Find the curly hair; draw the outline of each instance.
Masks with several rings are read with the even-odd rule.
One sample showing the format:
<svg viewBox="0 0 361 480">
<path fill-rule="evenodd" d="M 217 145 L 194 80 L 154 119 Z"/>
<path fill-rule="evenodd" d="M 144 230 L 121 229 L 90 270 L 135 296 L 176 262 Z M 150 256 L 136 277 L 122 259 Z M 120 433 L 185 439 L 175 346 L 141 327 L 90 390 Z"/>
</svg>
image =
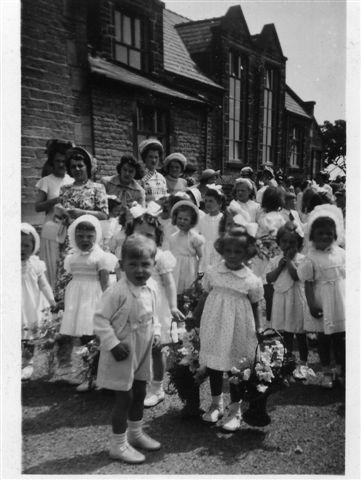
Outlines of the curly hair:
<svg viewBox="0 0 361 480">
<path fill-rule="evenodd" d="M 198 220 L 198 216 L 195 210 L 191 207 L 186 205 L 182 205 L 174 210 L 172 216 L 172 224 L 176 226 L 177 215 L 178 217 L 179 212 L 187 212 L 191 214 L 191 228 L 192 228 L 197 224 Z"/>
<path fill-rule="evenodd" d="M 135 169 L 135 174 L 134 179 L 137 180 L 141 179 L 144 175 L 144 170 L 142 164 L 131 154 L 126 154 L 121 157 L 120 161 L 116 167 L 116 168 L 118 175 L 121 175 L 121 170 L 123 166 L 127 164 Z"/>
<path fill-rule="evenodd" d="M 68 174 L 71 175 L 71 170 L 70 168 L 72 159 L 73 160 L 82 160 L 86 166 L 87 171 L 88 179 L 91 179 L 92 175 L 92 162 L 91 158 L 89 154 L 86 150 L 81 147 L 76 146 L 67 150 L 66 157 L 66 166 Z"/>
<path fill-rule="evenodd" d="M 334 240 L 337 240 L 337 231 L 335 221 L 330 217 L 326 216 L 322 216 L 315 219 L 311 226 L 309 237 L 310 241 L 314 241 L 314 233 L 317 228 L 331 227 L 333 229 L 334 233 Z"/>
<path fill-rule="evenodd" d="M 131 222 L 127 224 L 125 229 L 125 233 L 127 237 L 133 234 L 136 226 L 145 223 L 149 225 L 154 228 L 155 232 L 155 243 L 159 248 L 163 242 L 164 234 L 162 226 L 157 218 L 146 213 L 141 216 L 136 218 Z"/>
<path fill-rule="evenodd" d="M 279 228 L 276 235 L 276 241 L 278 245 L 280 245 L 280 241 L 282 237 L 286 234 L 290 234 L 291 235 L 296 239 L 298 251 L 302 250 L 303 244 L 303 238 L 298 234 L 296 230 L 296 226 L 291 222 L 286 222 L 286 224 Z"/>
<path fill-rule="evenodd" d="M 141 154 L 141 157 L 144 163 L 149 151 L 157 151 L 159 154 L 159 160 L 161 164 L 163 157 L 163 150 L 161 146 L 155 143 L 151 143 L 151 144 L 145 147 Z"/>
<path fill-rule="evenodd" d="M 238 227 L 233 227 L 227 231 L 222 236 L 218 238 L 214 244 L 214 248 L 219 254 L 223 256 L 224 250 L 226 244 L 232 242 L 237 242 L 245 248 L 247 252 L 247 260 L 253 257 L 257 254 L 256 239 L 248 234 L 247 230 L 241 226 L 236 226 Z"/>
<path fill-rule="evenodd" d="M 224 194 L 217 191 L 218 190 L 206 188 L 204 196 L 206 197 L 206 196 L 214 198 L 220 206 L 220 210 L 223 211 L 224 211 L 226 204 L 226 199 Z"/>
</svg>

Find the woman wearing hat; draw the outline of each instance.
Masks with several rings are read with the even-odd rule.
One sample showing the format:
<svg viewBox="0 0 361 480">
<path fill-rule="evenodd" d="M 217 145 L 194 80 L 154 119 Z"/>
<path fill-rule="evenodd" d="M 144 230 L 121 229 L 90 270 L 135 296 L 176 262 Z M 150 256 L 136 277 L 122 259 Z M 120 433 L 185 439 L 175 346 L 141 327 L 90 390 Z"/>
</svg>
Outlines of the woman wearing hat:
<svg viewBox="0 0 361 480">
<path fill-rule="evenodd" d="M 108 195 L 115 195 L 123 206 L 130 206 L 135 201 L 144 207 L 145 205 L 145 191 L 136 180 L 140 180 L 144 175 L 142 164 L 131 154 L 127 154 L 122 156 L 119 163 L 116 168 L 118 175 L 115 175 L 107 180 L 103 179 L 103 183 L 105 184 L 105 188 Z"/>
<path fill-rule="evenodd" d="M 262 200 L 263 194 L 267 188 L 268 187 L 277 187 L 278 185 L 275 179 L 275 177 L 274 172 L 272 168 L 268 166 L 265 166 L 263 171 L 262 173 L 261 180 L 263 183 L 263 187 L 260 188 L 257 193 L 256 200 L 257 202 L 261 204 Z"/>
<path fill-rule="evenodd" d="M 216 171 L 212 169 L 205 169 L 201 174 L 197 187 L 201 193 L 202 199 L 204 198 L 205 193 L 207 189 L 207 185 L 214 184 L 215 184 L 219 175 L 220 171 Z"/>
<path fill-rule="evenodd" d="M 142 159 L 145 165 L 145 174 L 140 181 L 140 185 L 145 191 L 145 198 L 147 205 L 151 200 L 156 201 L 160 198 L 164 197 L 167 193 L 167 183 L 163 175 L 158 172 L 156 168 L 161 162 L 163 154 L 163 146 L 157 139 L 151 138 L 152 139 L 147 139 L 141 142 L 139 146 L 139 151 Z"/>
<path fill-rule="evenodd" d="M 37 182 L 36 187 L 38 190 L 34 209 L 38 212 L 45 212 L 46 216 L 42 227 L 39 256 L 46 263 L 46 275 L 52 288 L 55 286 L 56 274 L 56 266 L 59 250 L 59 245 L 57 239 L 57 235 L 59 228 L 59 223 L 53 222 L 54 211 L 54 207 L 58 200 L 60 189 L 63 185 L 70 185 L 75 181 L 66 173 L 65 158 L 66 152 L 74 145 L 70 142 L 55 139 L 47 141 L 46 148 L 46 152 L 48 156 L 46 164 L 50 169 L 51 173 L 43 177 Z"/>
<path fill-rule="evenodd" d="M 188 187 L 187 182 L 184 178 L 181 178 L 184 172 L 187 162 L 186 157 L 180 153 L 176 152 L 167 156 L 164 162 L 163 170 L 166 174 L 165 178 L 166 180 L 168 191 L 171 194 L 181 191 L 185 191 Z"/>
</svg>

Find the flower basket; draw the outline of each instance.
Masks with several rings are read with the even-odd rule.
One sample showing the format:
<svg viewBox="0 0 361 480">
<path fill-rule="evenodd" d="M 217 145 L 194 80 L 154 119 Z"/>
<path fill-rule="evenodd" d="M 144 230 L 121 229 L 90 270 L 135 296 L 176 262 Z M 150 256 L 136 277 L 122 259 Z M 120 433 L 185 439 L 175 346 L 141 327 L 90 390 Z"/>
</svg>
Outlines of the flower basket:
<svg viewBox="0 0 361 480">
<path fill-rule="evenodd" d="M 281 334 L 274 329 L 268 328 L 263 333 L 257 344 L 254 361 L 250 362 L 245 359 L 241 359 L 238 366 L 232 368 L 232 376 L 229 381 L 237 387 L 241 398 L 249 403 L 248 409 L 243 415 L 243 419 L 249 424 L 253 426 L 265 426 L 269 424 L 271 420 L 267 412 L 267 401 L 269 396 L 289 384 L 287 379 L 291 376 L 296 365 L 294 356 L 287 354 Z"/>
</svg>

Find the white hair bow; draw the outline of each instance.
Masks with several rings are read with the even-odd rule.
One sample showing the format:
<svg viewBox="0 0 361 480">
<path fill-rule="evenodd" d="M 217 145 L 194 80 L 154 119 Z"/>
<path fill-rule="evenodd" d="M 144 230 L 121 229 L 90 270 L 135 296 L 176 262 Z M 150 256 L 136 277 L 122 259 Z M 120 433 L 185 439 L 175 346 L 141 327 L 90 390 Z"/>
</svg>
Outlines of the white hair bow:
<svg viewBox="0 0 361 480">
<path fill-rule="evenodd" d="M 153 201 L 150 201 L 147 206 L 146 208 L 145 208 L 138 203 L 137 202 L 133 202 L 132 206 L 129 210 L 131 214 L 134 219 L 139 217 L 145 214 L 147 214 L 151 216 L 156 217 L 163 211 L 161 206 L 157 203 Z"/>
<path fill-rule="evenodd" d="M 238 214 L 233 217 L 233 221 L 236 225 L 243 226 L 246 230 L 249 235 L 253 237 L 255 237 L 257 233 L 258 228 L 258 224 L 253 222 L 247 222 L 242 214 Z"/>
<path fill-rule="evenodd" d="M 219 194 L 223 194 L 222 186 L 220 185 L 212 184 L 208 184 L 206 185 L 207 189 L 209 189 L 214 190 L 218 192 Z"/>
</svg>

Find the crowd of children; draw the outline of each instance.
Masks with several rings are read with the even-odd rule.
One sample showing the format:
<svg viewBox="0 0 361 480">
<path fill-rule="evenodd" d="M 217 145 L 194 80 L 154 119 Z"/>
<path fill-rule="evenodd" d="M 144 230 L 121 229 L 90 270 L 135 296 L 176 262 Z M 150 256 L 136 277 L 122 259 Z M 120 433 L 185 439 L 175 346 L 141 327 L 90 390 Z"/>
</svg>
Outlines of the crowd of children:
<svg viewBox="0 0 361 480">
<path fill-rule="evenodd" d="M 162 446 L 142 430 L 143 408 L 155 406 L 165 398 L 163 383 L 166 372 L 166 361 L 162 347 L 179 335 L 184 318 L 176 299 L 197 280 L 202 279 L 205 300 L 200 323 L 200 343 L 199 362 L 209 375 L 210 404 L 202 417 L 204 422 L 217 423 L 228 431 L 239 430 L 242 421 L 240 392 L 230 383 L 231 403 L 225 411 L 222 392 L 223 378 L 241 358 L 253 359 L 260 332 L 269 326 L 282 333 L 286 350 L 291 353 L 297 340 L 299 360 L 293 376 L 304 381 L 314 374 L 308 366 L 308 333 L 316 333 L 321 370 L 313 381 L 327 388 L 332 388 L 336 379 L 342 385 L 345 379 L 345 264 L 344 208 L 339 208 L 336 195 L 322 184 L 310 183 L 301 188 L 293 179 L 278 185 L 272 168 L 266 168 L 261 178 L 264 182 L 256 184 L 251 167 L 244 167 L 234 185 L 231 199 L 225 195 L 214 170 L 203 171 L 199 185 L 189 184 L 183 177 L 187 161 L 182 153 L 173 153 L 165 159 L 165 178 L 155 170 L 160 155 L 150 155 L 144 148 L 141 153 L 147 169 L 141 183 L 146 191 L 146 203 L 133 201 L 125 204 L 114 194 L 108 196 L 110 219 L 101 221 L 89 214 L 79 216 L 68 228 L 69 251 L 64 262 L 64 269 L 73 276 L 66 288 L 60 334 L 80 339 L 83 344 L 96 337 L 101 342 L 96 386 L 116 391 L 112 421 L 111 457 L 132 463 L 142 463 L 146 457 L 136 449 L 157 450 Z M 21 224 L 22 295 L 22 316 L 23 340 L 30 339 L 33 327 L 41 324 L 41 311 L 46 304 L 57 307 L 52 290 L 45 276 L 45 265 L 36 255 L 39 248 L 39 236 L 30 224 Z M 32 377 L 31 360 L 23 364 L 23 379 Z M 79 390 L 87 390 L 91 385 L 81 383 Z M 152 191 L 152 182 L 156 184 L 157 194 Z"/>
</svg>

